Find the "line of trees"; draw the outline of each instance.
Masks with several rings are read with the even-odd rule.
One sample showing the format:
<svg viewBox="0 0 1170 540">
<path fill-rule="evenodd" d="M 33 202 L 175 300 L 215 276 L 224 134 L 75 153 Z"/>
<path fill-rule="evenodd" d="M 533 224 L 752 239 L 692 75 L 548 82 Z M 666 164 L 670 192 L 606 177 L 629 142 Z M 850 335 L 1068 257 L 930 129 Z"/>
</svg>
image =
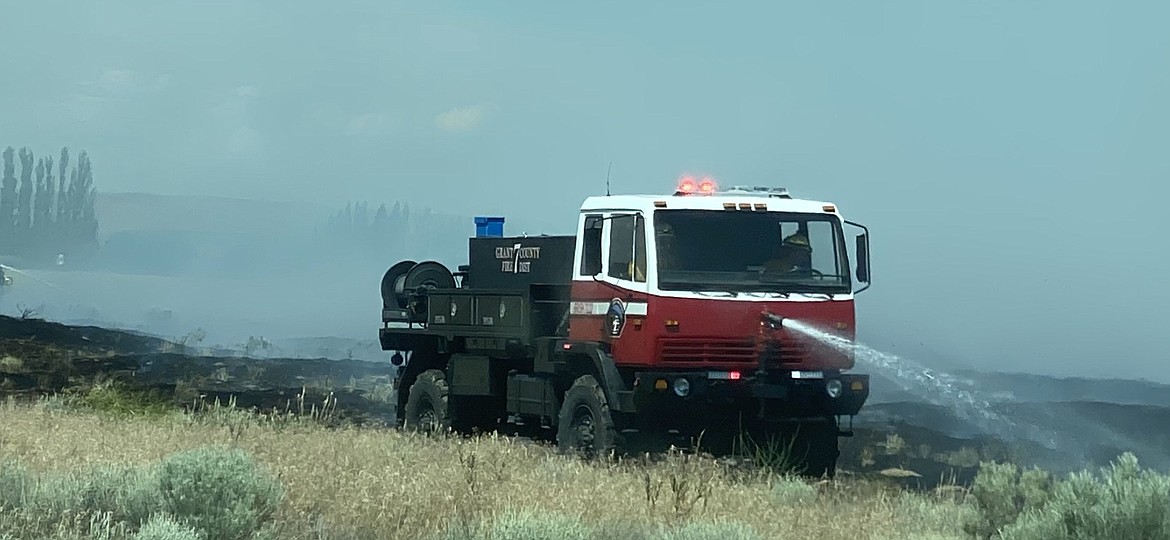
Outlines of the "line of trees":
<svg viewBox="0 0 1170 540">
<path fill-rule="evenodd" d="M 471 219 L 434 213 L 428 208 L 413 213 L 408 203 L 396 202 L 390 207 L 383 203 L 371 213 L 368 202 L 351 203 L 328 218 L 324 231 L 328 237 L 356 243 L 359 248 L 379 258 L 386 256 L 435 257 L 451 256 L 466 252 L 466 239 L 474 231 Z"/>
<path fill-rule="evenodd" d="M 368 202 L 352 202 L 329 217 L 325 232 L 329 237 L 357 242 L 362 248 L 370 248 L 376 246 L 380 249 L 396 253 L 400 252 L 408 246 L 412 226 L 409 204 L 396 202 L 389 210 L 384 202 L 371 215 Z"/>
<path fill-rule="evenodd" d="M 98 223 L 94 207 L 96 196 L 90 159 L 85 151 L 80 152 L 74 163 L 70 163 L 70 153 L 68 147 L 62 148 L 59 161 L 55 162 L 52 156 L 36 158 L 31 150 L 24 146 L 18 152 L 8 146 L 3 152 L 3 174 L 0 178 L 0 254 L 42 261 L 64 254 L 71 259 L 84 259 L 97 249 Z M 16 173 L 16 158 L 20 163 L 19 182 Z"/>
</svg>

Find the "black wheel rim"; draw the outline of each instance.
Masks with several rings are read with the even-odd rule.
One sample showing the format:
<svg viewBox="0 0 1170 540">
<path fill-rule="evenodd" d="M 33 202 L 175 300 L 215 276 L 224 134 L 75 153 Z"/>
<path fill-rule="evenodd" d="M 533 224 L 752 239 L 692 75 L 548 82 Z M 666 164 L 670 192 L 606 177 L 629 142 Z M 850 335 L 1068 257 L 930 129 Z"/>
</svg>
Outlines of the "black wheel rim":
<svg viewBox="0 0 1170 540">
<path fill-rule="evenodd" d="M 595 452 L 595 440 L 596 436 L 595 425 L 595 420 L 592 409 L 585 405 L 579 405 L 574 411 L 573 419 L 570 425 L 572 434 L 572 446 L 574 450 L 586 456 L 592 456 Z"/>
</svg>

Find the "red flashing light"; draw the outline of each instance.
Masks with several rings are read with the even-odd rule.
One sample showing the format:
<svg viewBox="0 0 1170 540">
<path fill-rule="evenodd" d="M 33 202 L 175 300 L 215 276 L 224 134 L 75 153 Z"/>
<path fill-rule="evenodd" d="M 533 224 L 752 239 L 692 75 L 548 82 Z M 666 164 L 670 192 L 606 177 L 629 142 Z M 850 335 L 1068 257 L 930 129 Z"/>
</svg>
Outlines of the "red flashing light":
<svg viewBox="0 0 1170 540">
<path fill-rule="evenodd" d="M 710 371 L 708 374 L 708 379 L 715 380 L 734 381 L 739 380 L 743 377 L 740 371 Z"/>
<path fill-rule="evenodd" d="M 717 191 L 718 186 L 715 180 L 709 177 L 703 177 L 700 181 L 691 176 L 683 176 L 679 181 L 676 193 L 686 195 L 695 194 L 712 195 Z"/>
</svg>

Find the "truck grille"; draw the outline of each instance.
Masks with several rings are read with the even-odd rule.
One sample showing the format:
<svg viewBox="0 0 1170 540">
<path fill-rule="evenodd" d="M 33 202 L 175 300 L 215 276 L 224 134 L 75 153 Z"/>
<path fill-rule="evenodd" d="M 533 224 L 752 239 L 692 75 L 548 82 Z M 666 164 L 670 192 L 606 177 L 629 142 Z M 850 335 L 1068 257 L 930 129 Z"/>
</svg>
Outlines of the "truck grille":
<svg viewBox="0 0 1170 540">
<path fill-rule="evenodd" d="M 780 344 L 779 351 L 779 359 L 773 358 L 769 358 L 769 366 L 795 367 L 799 366 L 807 362 L 812 355 L 812 350 L 807 343 L 791 338 L 787 338 Z"/>
<path fill-rule="evenodd" d="M 697 364 L 718 363 L 755 363 L 757 356 L 752 340 L 732 339 L 672 338 L 664 338 L 659 341 L 659 358 L 665 363 L 693 363 Z"/>
<path fill-rule="evenodd" d="M 706 338 L 661 338 L 658 343 L 658 358 L 665 364 L 721 364 L 756 365 L 759 359 L 754 340 L 750 339 Z M 808 359 L 810 351 L 807 345 L 791 339 L 785 339 L 779 348 L 781 366 L 794 366 L 802 364 Z M 769 366 L 777 366 L 776 359 L 769 359 Z"/>
</svg>

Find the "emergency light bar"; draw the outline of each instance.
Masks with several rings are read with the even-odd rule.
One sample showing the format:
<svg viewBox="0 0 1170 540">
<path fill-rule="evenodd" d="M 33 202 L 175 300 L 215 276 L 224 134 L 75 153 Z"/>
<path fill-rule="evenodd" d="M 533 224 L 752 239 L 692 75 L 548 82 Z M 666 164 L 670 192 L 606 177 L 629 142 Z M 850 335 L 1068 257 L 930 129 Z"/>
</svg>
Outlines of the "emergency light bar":
<svg viewBox="0 0 1170 540">
<path fill-rule="evenodd" d="M 714 195 L 718 194 L 739 195 L 756 195 L 779 199 L 793 199 L 787 187 L 753 186 L 733 186 L 727 191 L 721 192 L 714 179 L 704 175 L 701 180 L 697 180 L 692 176 L 683 176 L 679 180 L 679 185 L 674 192 L 675 196 L 690 195 Z"/>
<path fill-rule="evenodd" d="M 717 182 L 709 177 L 697 178 L 687 175 L 680 178 L 674 196 L 727 194 L 765 196 L 769 197 L 790 199 L 791 196 L 787 188 L 781 187 L 757 186 L 734 186 L 728 191 L 719 191 Z"/>
<path fill-rule="evenodd" d="M 734 186 L 726 193 L 745 194 L 752 194 L 765 195 L 770 197 L 785 198 L 791 198 L 790 194 L 787 188 L 781 187 L 753 186 Z"/>
<path fill-rule="evenodd" d="M 692 195 L 694 194 L 711 195 L 717 192 L 717 184 L 711 177 L 705 177 L 698 181 L 693 177 L 689 176 L 685 176 L 680 179 L 676 190 L 675 195 Z"/>
</svg>

